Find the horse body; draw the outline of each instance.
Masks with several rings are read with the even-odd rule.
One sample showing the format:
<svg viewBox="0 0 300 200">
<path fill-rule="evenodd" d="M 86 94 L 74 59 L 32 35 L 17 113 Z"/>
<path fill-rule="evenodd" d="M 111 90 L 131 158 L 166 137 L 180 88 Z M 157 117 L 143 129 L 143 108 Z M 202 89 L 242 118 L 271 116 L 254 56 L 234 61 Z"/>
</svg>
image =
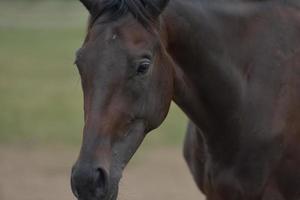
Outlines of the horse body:
<svg viewBox="0 0 300 200">
<path fill-rule="evenodd" d="M 78 54 L 76 62 L 82 79 L 85 105 L 85 125 L 82 149 L 78 160 L 74 166 L 72 176 L 72 188 L 75 195 L 81 200 L 91 200 L 95 199 L 112 200 L 117 198 L 118 183 L 121 177 L 122 171 L 148 132 L 160 125 L 167 114 L 172 98 L 191 120 L 187 134 L 184 151 L 185 157 L 196 182 L 209 200 L 296 200 L 300 198 L 300 159 L 298 155 L 300 151 L 300 16 L 296 7 L 289 3 L 275 2 L 224 2 L 165 0 L 146 1 L 132 0 L 113 1 L 105 0 L 81 0 L 91 13 L 88 34 L 83 45 Z M 113 18 L 115 11 L 119 14 L 117 18 Z"/>
<path fill-rule="evenodd" d="M 190 101 L 180 99 L 178 104 L 190 117 L 196 125 L 190 125 L 187 135 L 185 147 L 185 156 L 190 168 L 199 187 L 211 199 L 299 199 L 300 178 L 298 148 L 299 144 L 300 126 L 298 122 L 300 118 L 299 90 L 300 86 L 299 65 L 300 29 L 299 17 L 296 10 L 288 6 L 278 5 L 272 3 L 246 6 L 246 11 L 243 6 L 226 4 L 227 10 L 221 4 L 204 7 L 187 7 L 188 12 L 183 14 L 184 6 L 177 3 L 179 12 L 166 17 L 171 21 L 170 40 L 174 37 L 174 44 L 170 44 L 169 51 L 179 67 L 183 70 L 187 80 L 196 88 L 195 94 L 205 109 L 190 109 L 184 102 Z M 182 28 L 182 24 L 186 27 L 194 27 L 193 30 Z M 179 35 L 172 37 L 172 32 Z M 187 97 L 179 94 L 178 98 Z M 176 19 L 176 23 L 172 23 L 172 19 Z M 186 39 L 190 38 L 190 46 Z M 200 149 L 197 154 L 194 149 Z M 287 173 L 293 172 L 292 176 Z M 203 115 L 204 119 L 198 116 Z M 180 23 L 180 27 L 175 26 Z"/>
</svg>

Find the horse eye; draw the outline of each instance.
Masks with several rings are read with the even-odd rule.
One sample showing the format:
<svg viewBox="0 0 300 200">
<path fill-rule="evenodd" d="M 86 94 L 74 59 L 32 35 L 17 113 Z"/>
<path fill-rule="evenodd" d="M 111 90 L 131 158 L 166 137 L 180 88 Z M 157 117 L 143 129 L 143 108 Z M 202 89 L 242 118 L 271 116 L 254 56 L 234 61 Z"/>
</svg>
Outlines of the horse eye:
<svg viewBox="0 0 300 200">
<path fill-rule="evenodd" d="M 149 69 L 151 64 L 150 60 L 145 60 L 143 61 L 138 65 L 137 70 L 137 75 L 143 75 L 147 73 Z"/>
</svg>

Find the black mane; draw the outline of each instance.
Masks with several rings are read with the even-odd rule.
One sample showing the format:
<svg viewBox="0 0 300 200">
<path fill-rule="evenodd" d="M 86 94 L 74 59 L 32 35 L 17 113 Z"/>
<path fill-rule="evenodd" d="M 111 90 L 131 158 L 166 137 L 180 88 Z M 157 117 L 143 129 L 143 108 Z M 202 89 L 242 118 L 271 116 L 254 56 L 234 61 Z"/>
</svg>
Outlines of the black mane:
<svg viewBox="0 0 300 200">
<path fill-rule="evenodd" d="M 152 25 L 154 21 L 153 14 L 158 11 L 157 7 L 153 4 L 153 1 L 149 0 L 104 0 L 101 4 L 101 8 L 96 16 L 92 17 L 90 20 L 90 25 L 92 25 L 95 21 L 97 19 L 104 14 L 108 14 L 109 15 L 108 19 L 104 22 L 112 21 L 117 19 L 129 13 L 130 13 L 144 26 L 148 28 Z"/>
</svg>

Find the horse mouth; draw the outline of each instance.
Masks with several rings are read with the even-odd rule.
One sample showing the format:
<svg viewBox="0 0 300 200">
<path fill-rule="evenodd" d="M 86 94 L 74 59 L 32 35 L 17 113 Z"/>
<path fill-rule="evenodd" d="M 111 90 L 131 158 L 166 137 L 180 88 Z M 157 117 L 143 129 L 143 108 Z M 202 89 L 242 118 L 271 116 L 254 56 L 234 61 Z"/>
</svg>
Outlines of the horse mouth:
<svg viewBox="0 0 300 200">
<path fill-rule="evenodd" d="M 109 196 L 111 197 L 106 200 L 117 200 L 118 193 L 116 192 L 114 192 L 113 194 L 112 192 L 112 195 Z"/>
<path fill-rule="evenodd" d="M 78 200 L 117 200 L 118 193 L 114 193 L 110 195 L 106 198 L 95 198 L 97 197 L 89 198 L 78 198 Z"/>
</svg>

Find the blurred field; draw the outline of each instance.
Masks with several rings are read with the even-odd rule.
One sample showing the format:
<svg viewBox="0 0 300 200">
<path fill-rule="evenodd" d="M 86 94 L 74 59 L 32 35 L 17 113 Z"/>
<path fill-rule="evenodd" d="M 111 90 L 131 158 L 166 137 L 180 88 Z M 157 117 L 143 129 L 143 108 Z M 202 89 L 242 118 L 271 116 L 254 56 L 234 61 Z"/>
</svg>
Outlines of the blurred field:
<svg viewBox="0 0 300 200">
<path fill-rule="evenodd" d="M 73 149 L 55 146 L 57 148 L 29 149 L 17 147 L 0 147 L 0 155 L 1 159 L 0 172 L 0 200 L 75 200 L 70 190 L 69 181 L 70 167 L 72 163 L 72 159 L 75 159 L 77 152 Z M 135 158 L 126 169 L 122 180 L 121 180 L 119 196 L 118 200 L 181 200 L 185 199 L 194 200 L 203 200 L 192 179 L 188 172 L 178 149 L 173 147 L 160 147 L 151 150 L 153 151 L 143 150 L 139 151 Z"/>
<path fill-rule="evenodd" d="M 77 155 L 81 140 L 81 131 L 83 126 L 82 97 L 79 78 L 76 68 L 73 64 L 74 53 L 80 45 L 85 33 L 86 12 L 77 1 L 0 1 L 0 160 L 0 200 L 13 200 L 18 199 L 27 200 L 73 199 L 69 189 L 69 170 Z M 186 123 L 186 118 L 176 106 L 172 106 L 169 116 L 162 126 L 147 137 L 142 149 L 129 166 L 121 188 L 121 199 L 139 200 L 162 199 L 199 199 L 200 194 L 196 189 L 181 157 L 180 145 L 184 135 Z"/>
</svg>

